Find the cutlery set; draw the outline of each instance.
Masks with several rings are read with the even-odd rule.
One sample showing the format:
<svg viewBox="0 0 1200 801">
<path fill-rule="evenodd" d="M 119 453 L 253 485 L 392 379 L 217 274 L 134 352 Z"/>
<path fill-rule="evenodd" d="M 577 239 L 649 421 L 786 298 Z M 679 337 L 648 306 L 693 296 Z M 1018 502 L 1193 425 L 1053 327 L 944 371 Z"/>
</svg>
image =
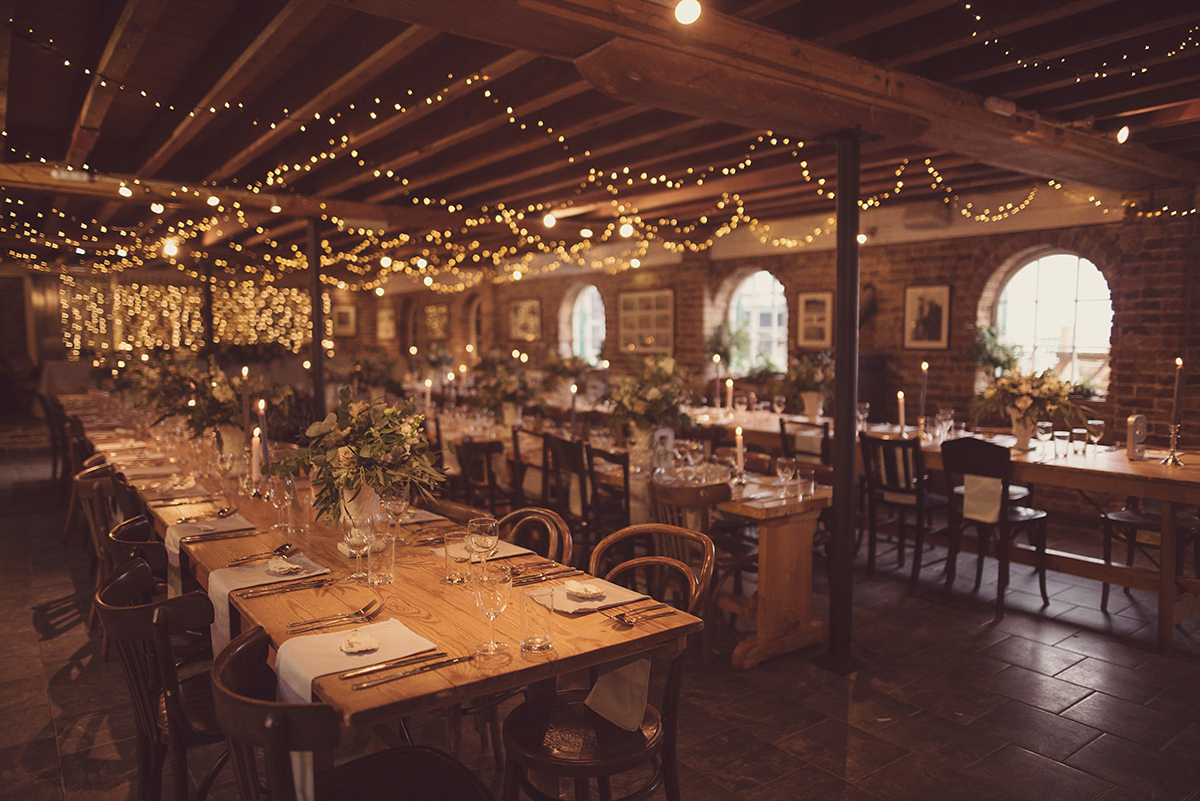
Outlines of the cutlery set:
<svg viewBox="0 0 1200 801">
<path fill-rule="evenodd" d="M 219 510 L 214 514 L 191 515 L 179 518 L 175 523 L 187 523 L 224 519 L 233 515 L 239 510 L 235 507 L 226 506 Z"/>
<path fill-rule="evenodd" d="M 232 559 L 225 565 L 229 567 L 242 566 L 261 561 L 265 561 L 275 557 L 283 557 L 288 555 L 293 550 L 293 546 L 291 542 L 285 543 L 270 551 L 252 554 Z"/>
<path fill-rule="evenodd" d="M 415 667 L 400 673 L 367 680 L 350 685 L 353 690 L 361 690 L 381 685 L 396 680 L 459 663 L 473 661 L 476 655 L 470 655 L 448 658 Z M 430 658 L 435 655 L 432 654 L 425 658 Z"/>
<path fill-rule="evenodd" d="M 253 527 L 234 529 L 218 532 L 211 532 L 188 535 L 181 538 L 180 542 L 189 544 L 240 538 L 253 536 L 257 533 L 257 529 Z"/>
<path fill-rule="evenodd" d="M 676 614 L 676 610 L 668 607 L 667 603 L 655 603 L 611 614 L 607 611 L 601 610 L 601 613 L 617 622 L 630 627 L 642 621 Z M 641 599 L 629 603 L 639 603 Z"/>
<path fill-rule="evenodd" d="M 354 623 L 354 624 L 371 622 L 384 610 L 385 604 L 378 601 L 372 601 L 356 612 L 332 615 L 312 620 L 289 624 L 287 628 L 289 634 L 302 633 Z"/>
<path fill-rule="evenodd" d="M 555 579 L 583 575 L 583 571 L 577 569 L 566 567 L 535 573 L 521 575 L 513 579 L 512 583 L 514 587 L 538 583 Z"/>
<path fill-rule="evenodd" d="M 317 578 L 307 579 L 281 584 L 275 584 L 263 587 L 258 587 L 241 590 L 235 592 L 240 598 L 245 599 L 257 598 L 303 590 L 322 588 L 332 584 L 337 580 L 331 576 L 324 576 Z"/>
</svg>

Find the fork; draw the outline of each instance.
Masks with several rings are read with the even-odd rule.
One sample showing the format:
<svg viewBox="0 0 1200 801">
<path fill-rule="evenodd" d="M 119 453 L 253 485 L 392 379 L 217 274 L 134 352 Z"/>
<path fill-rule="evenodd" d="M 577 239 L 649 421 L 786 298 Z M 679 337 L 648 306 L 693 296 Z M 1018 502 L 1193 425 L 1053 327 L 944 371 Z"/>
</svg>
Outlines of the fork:
<svg viewBox="0 0 1200 801">
<path fill-rule="evenodd" d="M 338 616 L 330 616 L 329 620 L 287 627 L 289 634 L 301 633 L 325 628 L 353 623 L 366 623 L 371 621 L 383 611 L 385 605 L 380 603 L 378 607 L 365 613 L 354 613 Z"/>
<path fill-rule="evenodd" d="M 361 609 L 351 612 L 337 613 L 306 620 L 297 621 L 287 624 L 289 628 L 315 624 L 345 617 L 369 614 L 374 608 L 376 604 L 381 603 L 376 599 L 367 602 Z"/>
<path fill-rule="evenodd" d="M 672 608 L 661 611 L 652 612 L 648 614 L 632 613 L 634 614 L 624 613 L 616 615 L 613 619 L 623 624 L 631 627 L 635 624 L 642 621 L 676 614 L 676 610 Z"/>
<path fill-rule="evenodd" d="M 239 510 L 235 507 L 226 506 L 221 509 L 214 515 L 194 515 L 182 517 L 176 523 L 186 523 L 197 522 L 207 520 L 218 520 L 227 518 L 234 514 Z"/>
<path fill-rule="evenodd" d="M 256 553 L 232 559 L 227 563 L 227 567 L 240 566 L 256 561 L 260 561 L 266 559 L 270 559 L 276 556 L 286 556 L 293 548 L 292 543 L 288 542 L 281 545 L 271 551 Z"/>
</svg>

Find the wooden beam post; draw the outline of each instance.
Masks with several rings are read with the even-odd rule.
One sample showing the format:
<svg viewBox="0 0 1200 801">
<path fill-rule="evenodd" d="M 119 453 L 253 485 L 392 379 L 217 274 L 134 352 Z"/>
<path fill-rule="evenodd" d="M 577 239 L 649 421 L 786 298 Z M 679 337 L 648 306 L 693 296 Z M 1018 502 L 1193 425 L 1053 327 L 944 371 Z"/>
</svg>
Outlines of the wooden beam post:
<svg viewBox="0 0 1200 801">
<path fill-rule="evenodd" d="M 322 419 L 326 416 L 324 355 L 324 324 L 323 289 L 321 278 L 320 255 L 318 239 L 317 221 L 310 218 L 307 222 L 306 252 L 311 278 L 311 327 L 312 333 L 311 356 L 311 374 L 313 397 L 313 411 L 316 419 Z"/>
</svg>

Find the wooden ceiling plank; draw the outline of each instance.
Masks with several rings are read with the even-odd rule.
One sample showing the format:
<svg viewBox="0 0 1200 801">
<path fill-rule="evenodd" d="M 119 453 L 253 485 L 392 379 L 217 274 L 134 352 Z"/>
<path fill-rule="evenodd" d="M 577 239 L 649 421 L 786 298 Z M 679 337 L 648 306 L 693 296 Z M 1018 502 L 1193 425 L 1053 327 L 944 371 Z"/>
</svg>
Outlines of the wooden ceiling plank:
<svg viewBox="0 0 1200 801">
<path fill-rule="evenodd" d="M 325 6 L 324 0 L 290 0 L 253 42 L 215 82 L 189 115 L 180 122 L 164 143 L 157 148 L 144 162 L 138 171 L 141 176 L 155 176 L 175 156 L 203 130 L 210 118 L 207 109 L 211 107 L 222 107 L 227 102 L 234 102 L 239 92 L 253 81 L 278 53 L 315 20 Z"/>
<path fill-rule="evenodd" d="M 76 120 L 64 162 L 78 167 L 85 163 L 99 135 L 105 118 L 118 90 L 115 83 L 125 81 L 134 62 L 166 6 L 167 0 L 127 0 L 115 26 L 108 39 L 104 50 L 92 73 L 92 79 Z"/>
<path fill-rule="evenodd" d="M 311 119 L 315 113 L 323 112 L 362 89 L 369 83 L 410 56 L 420 47 L 431 42 L 440 32 L 414 24 L 384 45 L 334 82 L 316 92 L 308 102 L 293 111 L 287 117 L 209 172 L 205 179 L 211 182 L 224 181 L 296 132 L 304 122 Z"/>
<path fill-rule="evenodd" d="M 8 111 L 12 40 L 12 27 L 3 24 L 0 28 L 0 130 L 7 134 L 8 128 Z M 7 20 L 12 19 L 15 6 L 15 0 L 0 0 L 0 18 Z M 0 146 L 0 162 L 7 161 L 8 151 L 8 143 L 4 142 L 4 146 Z"/>
<path fill-rule="evenodd" d="M 870 15 L 860 19 L 849 25 L 813 39 L 817 43 L 827 47 L 835 48 L 842 44 L 866 37 L 885 29 L 939 10 L 948 6 L 957 4 L 960 0 L 912 0 L 888 11 Z"/>
<path fill-rule="evenodd" d="M 799 4 L 800 0 L 759 0 L 734 12 L 734 16 L 750 21 L 757 21 Z"/>
</svg>

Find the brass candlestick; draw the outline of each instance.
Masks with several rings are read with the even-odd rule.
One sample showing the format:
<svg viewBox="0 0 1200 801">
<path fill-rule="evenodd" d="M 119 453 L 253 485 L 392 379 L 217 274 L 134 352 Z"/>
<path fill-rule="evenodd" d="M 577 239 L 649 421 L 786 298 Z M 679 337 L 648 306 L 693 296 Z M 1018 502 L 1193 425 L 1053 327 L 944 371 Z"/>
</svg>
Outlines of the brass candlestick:
<svg viewBox="0 0 1200 801">
<path fill-rule="evenodd" d="M 1160 463 L 1166 465 L 1180 467 L 1185 464 L 1179 457 L 1177 452 L 1178 436 L 1181 428 L 1181 424 L 1172 424 L 1169 426 L 1170 432 L 1170 452 Z"/>
</svg>

